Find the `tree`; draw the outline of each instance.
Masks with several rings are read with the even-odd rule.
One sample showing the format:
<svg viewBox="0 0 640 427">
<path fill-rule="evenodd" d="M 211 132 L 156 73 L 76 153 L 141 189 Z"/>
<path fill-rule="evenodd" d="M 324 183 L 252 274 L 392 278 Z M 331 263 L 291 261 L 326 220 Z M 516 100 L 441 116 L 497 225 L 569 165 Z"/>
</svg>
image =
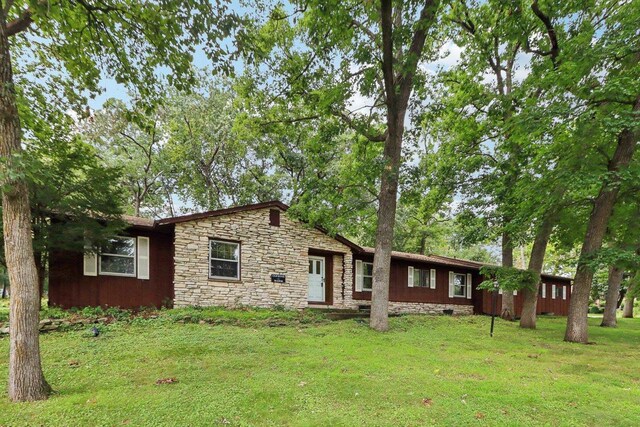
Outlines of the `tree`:
<svg viewBox="0 0 640 427">
<path fill-rule="evenodd" d="M 142 110 L 142 106 L 127 106 L 122 100 L 110 99 L 104 104 L 103 108 L 97 111 L 90 117 L 84 120 L 81 127 L 83 137 L 99 150 L 100 156 L 108 165 L 121 168 L 122 173 L 119 178 L 122 188 L 126 190 L 127 205 L 132 207 L 131 214 L 141 216 L 142 212 L 161 212 L 165 210 L 164 183 L 162 179 L 164 172 L 162 167 L 164 151 L 162 146 L 163 130 L 157 107 L 149 113 Z"/>
<path fill-rule="evenodd" d="M 382 157 L 382 170 L 377 200 L 378 206 L 372 294 L 371 327 L 380 331 L 388 329 L 388 295 L 391 252 L 392 248 L 405 119 L 414 87 L 424 84 L 424 76 L 419 66 L 430 54 L 431 30 L 437 25 L 440 2 L 436 0 L 421 2 L 412 1 L 395 4 L 390 0 L 382 0 L 379 4 L 345 1 L 300 2 L 293 5 L 294 11 L 291 15 L 281 7 L 276 7 L 258 33 L 253 59 L 261 65 L 256 69 L 269 70 L 273 79 L 257 84 L 259 90 L 271 94 L 266 97 L 275 109 L 289 113 L 282 121 L 314 120 L 326 116 L 338 117 L 348 126 L 372 142 L 384 142 Z M 351 97 L 356 94 L 371 100 L 368 106 L 358 110 L 370 112 L 359 114 L 349 109 Z M 299 110 L 313 113 L 303 117 L 294 109 L 300 105 L 310 106 Z"/>
<path fill-rule="evenodd" d="M 452 42 L 462 50 L 461 59 L 454 67 L 441 73 L 438 86 L 431 91 L 438 108 L 434 108 L 439 138 L 441 142 L 438 174 L 445 177 L 444 186 L 449 187 L 448 181 L 452 179 L 458 184 L 450 189 L 463 196 L 458 218 L 470 241 L 500 240 L 502 266 L 508 269 L 514 267 L 513 250 L 526 229 L 526 224 L 517 220 L 522 214 L 522 194 L 515 191 L 535 148 L 535 142 L 528 143 L 515 131 L 517 117 L 528 94 L 522 87 L 522 79 L 517 76 L 526 65 L 524 55 L 527 45 L 524 41 L 535 27 L 533 14 L 524 14 L 519 3 L 469 1 L 455 3 L 447 16 Z M 515 320 L 513 290 L 503 289 L 501 316 L 508 320 Z"/>
<path fill-rule="evenodd" d="M 616 315 L 618 298 L 620 293 L 620 288 L 624 274 L 624 270 L 616 266 L 612 266 L 609 270 L 608 279 L 608 287 L 606 297 L 605 312 L 604 310 L 601 326 L 606 327 L 616 327 L 617 325 Z"/>
<path fill-rule="evenodd" d="M 640 279 L 640 275 L 637 271 L 633 277 L 630 280 L 624 300 L 623 315 L 624 318 L 634 318 L 633 308 L 634 310 L 634 301 L 639 288 L 638 283 Z"/>
<path fill-rule="evenodd" d="M 635 181 L 621 185 L 615 208 L 608 225 L 607 239 L 609 242 L 608 247 L 601 250 L 597 257 L 600 263 L 609 266 L 606 295 L 605 299 L 606 303 L 601 326 L 606 327 L 617 327 L 617 311 L 619 304 L 623 280 L 626 272 L 635 271 L 640 267 L 640 224 L 637 220 L 640 216 L 640 200 L 638 196 L 638 185 Z M 637 170 L 640 163 L 637 159 L 629 168 Z"/>
<path fill-rule="evenodd" d="M 173 91 L 168 96 L 161 119 L 167 140 L 164 149 L 167 161 L 165 172 L 175 181 L 175 189 L 182 200 L 197 208 L 207 210 L 219 209 L 231 205 L 251 203 L 255 201 L 254 197 L 243 185 L 243 177 L 247 169 L 252 167 L 246 142 L 239 139 L 233 128 L 238 109 L 234 104 L 235 95 L 226 81 L 209 79 L 205 73 L 201 73 L 199 84 L 188 93 Z M 264 171 L 255 171 L 258 176 L 264 175 Z"/>
<path fill-rule="evenodd" d="M 158 91 L 159 75 L 157 67 L 166 66 L 170 73 L 166 79 L 172 84 L 187 88 L 193 81 L 191 66 L 194 46 L 203 45 L 212 58 L 218 58 L 225 52 L 218 47 L 220 38 L 226 37 L 235 20 L 221 17 L 227 11 L 222 3 L 215 8 L 207 1 L 165 1 L 161 3 L 131 1 L 125 6 L 106 0 L 97 2 L 79 1 L 57 2 L 35 1 L 4 1 L 0 13 L 0 157 L 3 161 L 2 186 L 3 225 L 7 268 L 12 291 L 10 317 L 9 396 L 14 402 L 46 399 L 50 389 L 42 373 L 38 337 L 38 280 L 31 240 L 31 219 L 28 189 L 21 160 L 23 127 L 16 97 L 30 96 L 30 82 L 45 81 L 53 100 L 68 99 L 77 106 L 83 99 L 77 94 L 98 92 L 100 78 L 103 72 L 117 81 L 130 84 L 142 98 L 152 101 Z M 37 37 L 30 34 L 30 29 L 37 30 Z"/>
<path fill-rule="evenodd" d="M 97 153 L 74 133 L 74 124 L 71 117 L 46 103 L 23 108 L 23 117 L 29 124 L 30 132 L 24 136 L 24 171 L 29 191 L 31 209 L 33 245 L 41 297 L 44 287 L 49 252 L 55 249 L 82 251 L 87 243 L 95 246 L 120 230 L 123 225 L 121 219 L 122 194 L 116 185 L 120 173 L 118 169 L 106 167 L 98 161 Z"/>
</svg>

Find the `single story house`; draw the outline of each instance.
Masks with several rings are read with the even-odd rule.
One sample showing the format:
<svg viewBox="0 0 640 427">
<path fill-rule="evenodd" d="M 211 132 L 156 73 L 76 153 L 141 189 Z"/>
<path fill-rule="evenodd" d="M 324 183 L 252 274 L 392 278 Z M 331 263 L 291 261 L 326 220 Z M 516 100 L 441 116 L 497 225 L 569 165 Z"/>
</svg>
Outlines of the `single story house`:
<svg viewBox="0 0 640 427">
<path fill-rule="evenodd" d="M 50 257 L 49 304 L 62 307 L 109 306 L 136 308 L 144 306 L 249 306 L 300 309 L 311 307 L 355 309 L 370 305 L 371 296 L 373 249 L 361 247 L 341 236 L 331 236 L 319 227 L 313 227 L 286 215 L 287 205 L 277 201 L 256 204 L 156 220 L 127 217 L 129 226 L 124 234 L 113 239 L 98 253 L 54 252 Z M 391 313 L 442 313 L 449 310 L 456 314 L 491 313 L 491 293 L 476 288 L 483 280 L 479 272 L 481 263 L 439 256 L 392 252 L 389 304 Z M 543 285 L 538 302 L 538 312 L 566 315 L 571 295 L 571 279 L 543 274 Z M 516 295 L 516 313 L 522 309 L 521 297 Z"/>
</svg>

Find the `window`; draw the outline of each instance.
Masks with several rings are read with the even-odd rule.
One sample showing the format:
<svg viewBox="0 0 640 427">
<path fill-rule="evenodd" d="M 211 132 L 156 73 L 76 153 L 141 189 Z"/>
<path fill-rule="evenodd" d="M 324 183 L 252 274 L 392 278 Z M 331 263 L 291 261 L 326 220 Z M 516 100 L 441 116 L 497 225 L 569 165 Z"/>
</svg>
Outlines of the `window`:
<svg viewBox="0 0 640 427">
<path fill-rule="evenodd" d="M 556 290 L 555 288 L 556 293 L 555 298 L 559 299 L 563 297 L 563 290 L 564 286 L 556 286 Z"/>
<path fill-rule="evenodd" d="M 453 283 L 453 295 L 457 297 L 465 297 L 466 295 L 466 275 L 462 274 L 454 274 Z"/>
<path fill-rule="evenodd" d="M 373 271 L 373 263 L 363 262 L 362 281 L 362 289 L 368 291 L 372 291 Z"/>
<path fill-rule="evenodd" d="M 102 247 L 100 254 L 99 271 L 101 275 L 132 276 L 136 276 L 136 239 L 132 237 L 116 237 L 109 240 L 107 244 Z"/>
<path fill-rule="evenodd" d="M 210 240 L 209 244 L 210 278 L 236 279 L 236 280 L 240 279 L 240 269 L 239 265 L 240 261 L 240 244 L 236 242 L 232 242 L 215 240 Z"/>
<path fill-rule="evenodd" d="M 420 269 L 414 268 L 413 273 L 413 287 L 430 287 L 430 271 L 426 269 Z"/>
</svg>

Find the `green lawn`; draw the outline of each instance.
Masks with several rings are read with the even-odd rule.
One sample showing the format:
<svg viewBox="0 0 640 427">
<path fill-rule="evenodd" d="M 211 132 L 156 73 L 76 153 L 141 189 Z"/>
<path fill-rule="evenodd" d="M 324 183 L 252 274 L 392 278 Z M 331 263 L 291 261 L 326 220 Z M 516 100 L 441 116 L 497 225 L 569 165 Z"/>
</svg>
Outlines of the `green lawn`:
<svg viewBox="0 0 640 427">
<path fill-rule="evenodd" d="M 374 333 L 359 321 L 301 323 L 296 315 L 273 314 L 286 320 L 268 323 L 262 310 L 259 321 L 240 321 L 244 326 L 179 323 L 162 319 L 108 325 L 99 338 L 90 337 L 86 329 L 51 333 L 41 336 L 45 373 L 56 392 L 48 401 L 28 404 L 9 404 L 5 391 L 0 397 L 0 425 L 93 426 L 142 425 L 333 425 L 447 425 L 640 425 L 640 319 L 621 319 L 618 329 L 597 328 L 599 319 L 590 318 L 592 346 L 562 343 L 565 319 L 541 318 L 538 331 L 521 331 L 514 325 L 498 320 L 494 339 L 488 336 L 490 318 L 478 316 L 460 318 L 416 316 L 393 318 L 390 333 Z M 0 338 L 0 382 L 6 383 L 8 338 Z M 158 378 L 177 378 L 176 384 L 155 385 Z"/>
<path fill-rule="evenodd" d="M 9 309 L 9 299 L 1 299 L 0 297 L 0 322 L 4 322 L 8 319 Z"/>
</svg>

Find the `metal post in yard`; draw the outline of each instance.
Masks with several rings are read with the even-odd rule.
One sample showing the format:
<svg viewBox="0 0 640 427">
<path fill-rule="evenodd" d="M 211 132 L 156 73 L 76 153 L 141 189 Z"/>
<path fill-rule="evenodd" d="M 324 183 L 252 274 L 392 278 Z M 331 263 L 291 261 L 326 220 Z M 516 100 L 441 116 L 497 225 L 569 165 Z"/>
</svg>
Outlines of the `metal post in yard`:
<svg viewBox="0 0 640 427">
<path fill-rule="evenodd" d="M 499 287 L 499 283 L 495 280 L 492 295 L 492 310 L 491 321 L 490 336 L 493 337 L 494 326 L 497 307 L 497 296 Z"/>
</svg>

